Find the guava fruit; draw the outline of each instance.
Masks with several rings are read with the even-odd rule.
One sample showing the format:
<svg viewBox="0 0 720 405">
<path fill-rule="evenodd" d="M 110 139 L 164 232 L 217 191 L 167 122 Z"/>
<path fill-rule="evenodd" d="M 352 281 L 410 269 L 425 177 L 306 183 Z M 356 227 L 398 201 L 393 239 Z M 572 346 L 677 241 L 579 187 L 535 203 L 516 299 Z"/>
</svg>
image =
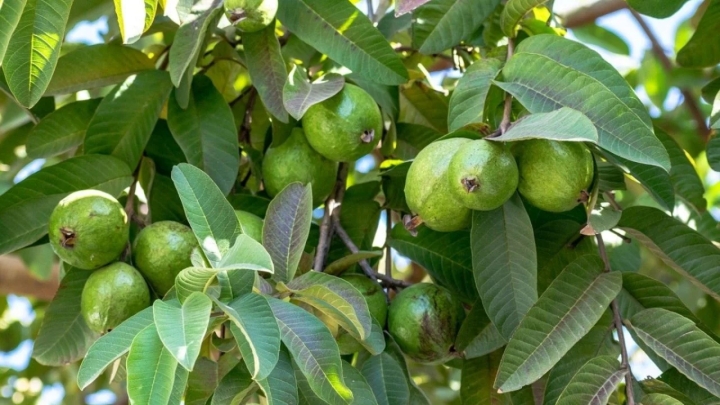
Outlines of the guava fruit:
<svg viewBox="0 0 720 405">
<path fill-rule="evenodd" d="M 343 274 L 340 278 L 346 280 L 359 290 L 367 302 L 371 316 L 382 326 L 386 324 L 388 307 L 386 296 L 381 286 L 364 275 L 358 274 Z M 341 329 L 338 334 L 336 339 L 342 355 L 347 354 L 354 353 L 362 349 L 361 343 L 343 329 Z"/>
<path fill-rule="evenodd" d="M 133 267 L 123 262 L 115 262 L 92 273 L 85 284 L 81 296 L 81 312 L 84 319 L 91 330 L 100 333 L 104 333 L 114 328 L 131 316 L 150 305 L 150 295 L 148 287 L 141 274 Z"/>
<path fill-rule="evenodd" d="M 71 194 L 60 201 L 53 211 L 49 219 L 48 234 L 51 245 L 56 254 L 65 262 L 80 269 L 91 270 L 101 267 L 118 258 L 125 248 L 129 237 L 129 224 L 127 216 L 123 208 L 117 200 L 109 194 L 95 190 L 83 190 Z"/>
<path fill-rule="evenodd" d="M 481 139 L 472 141 L 466 144 L 452 157 L 448 170 L 448 177 L 450 190 L 457 201 L 469 209 L 487 211 L 495 209 L 504 204 L 514 193 L 518 185 L 518 169 L 514 157 L 505 144 Z"/>
<path fill-rule="evenodd" d="M 425 225 L 433 230 L 445 232 L 460 230 L 470 226 L 471 210 L 459 203 L 452 194 L 448 178 L 448 171 L 451 159 L 459 150 L 472 141 L 465 138 L 453 138 L 434 142 L 425 147 L 416 157 L 408 170 L 405 187 L 405 197 L 409 208 L 420 217 Z"/>
<path fill-rule="evenodd" d="M 235 210 L 235 214 L 241 226 L 242 232 L 246 234 L 253 239 L 258 242 L 262 242 L 262 238 L 263 220 L 259 217 L 251 213 L 239 210 Z"/>
<path fill-rule="evenodd" d="M 570 210 L 583 201 L 586 196 L 593 179 L 594 164 L 592 154 L 582 143 L 553 141 L 536 139 L 520 142 L 513 147 L 513 152 L 516 158 L 520 176 L 518 188 L 521 195 L 536 207 L 549 212 L 562 212 Z"/>
<path fill-rule="evenodd" d="M 382 136 L 383 122 L 380 110 L 373 98 L 361 88 L 351 84 L 345 84 L 342 90 L 331 98 L 310 107 L 302 118 L 302 124 L 309 143 L 319 153 L 329 159 L 340 162 L 350 162 L 370 153 L 378 143 Z"/>
<path fill-rule="evenodd" d="M 263 160 L 262 167 L 265 187 L 269 195 L 273 197 L 289 184 L 295 182 L 300 182 L 304 184 L 312 183 L 313 201 L 315 206 L 321 204 L 333 190 L 337 174 L 338 164 L 324 157 L 314 150 L 308 142 L 302 129 L 294 128 L 287 140 L 278 146 L 271 146 L 267 151 Z"/>
<path fill-rule="evenodd" d="M 278 0 L 225 0 L 224 4 L 226 16 L 231 23 L 242 32 L 250 33 L 259 31 L 268 26 L 274 20 L 278 7 Z"/>
<path fill-rule="evenodd" d="M 194 248 L 198 246 L 197 240 L 190 227 L 174 221 L 160 221 L 147 226 L 137 235 L 132 248 L 133 263 L 149 282 L 155 292 L 160 296 L 164 296 L 173 285 L 177 274 L 184 269 L 192 266 L 191 255 Z"/>
<path fill-rule="evenodd" d="M 455 297 L 447 290 L 434 284 L 426 283 L 419 283 L 403 290 L 395 296 L 389 306 L 388 325 L 388 330 L 405 354 L 419 363 L 434 364 L 442 363 L 455 357 L 454 344 L 456 336 L 465 317 L 465 313 L 460 300 Z"/>
</svg>

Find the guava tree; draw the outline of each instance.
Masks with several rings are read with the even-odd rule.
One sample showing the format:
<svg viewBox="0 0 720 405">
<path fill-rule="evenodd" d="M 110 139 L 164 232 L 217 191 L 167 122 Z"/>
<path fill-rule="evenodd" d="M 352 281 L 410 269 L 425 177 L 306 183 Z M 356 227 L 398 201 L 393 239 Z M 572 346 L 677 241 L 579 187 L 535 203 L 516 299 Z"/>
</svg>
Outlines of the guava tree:
<svg viewBox="0 0 720 405">
<path fill-rule="evenodd" d="M 44 386 L 63 386 L 63 404 L 85 403 L 94 394 L 111 388 L 119 403 L 150 404 L 564 404 L 720 404 L 720 233 L 711 208 L 719 197 L 720 143 L 712 136 L 720 126 L 720 0 L 705 0 L 677 30 L 676 55 L 663 48 L 643 16 L 671 18 L 686 0 L 606 0 L 570 15 L 555 16 L 552 0 L 114 0 L 0 0 L 0 293 L 26 296 L 35 320 L 18 319 L 6 298 L 0 301 L 0 350 L 10 352 L 23 341 L 32 342 L 32 359 L 26 365 L 0 369 L 0 403 L 35 403 Z M 638 69 L 620 72 L 601 55 L 630 53 L 626 41 L 592 21 L 600 15 L 626 8 L 652 44 Z M 102 43 L 86 45 L 65 41 L 87 21 L 107 18 L 109 29 Z M 633 353 L 645 354 L 660 371 L 658 379 L 633 373 Z"/>
</svg>

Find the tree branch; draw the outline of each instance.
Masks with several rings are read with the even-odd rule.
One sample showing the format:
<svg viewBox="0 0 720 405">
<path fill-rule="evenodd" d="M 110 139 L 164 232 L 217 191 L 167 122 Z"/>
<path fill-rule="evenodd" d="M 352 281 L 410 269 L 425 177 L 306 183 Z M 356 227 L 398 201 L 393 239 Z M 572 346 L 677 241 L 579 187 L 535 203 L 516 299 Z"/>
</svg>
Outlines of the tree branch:
<svg viewBox="0 0 720 405">
<path fill-rule="evenodd" d="M 52 268 L 51 274 L 48 280 L 40 280 L 34 277 L 23 261 L 18 257 L 14 255 L 4 255 L 0 257 L 0 295 L 12 294 L 35 298 L 44 301 L 51 301 L 55 295 L 59 284 L 59 266 L 55 263 Z"/>
<path fill-rule="evenodd" d="M 373 0 L 366 0 L 367 10 L 367 15 L 371 22 L 375 23 L 375 17 L 373 4 Z"/>
<path fill-rule="evenodd" d="M 586 25 L 595 22 L 598 18 L 625 8 L 627 7 L 627 3 L 623 0 L 601 0 L 587 7 L 581 8 L 565 16 L 564 21 L 564 26 L 568 28 L 574 28 Z"/>
<path fill-rule="evenodd" d="M 513 98 L 510 93 L 506 93 L 504 109 L 503 116 L 502 120 L 500 124 L 500 134 L 504 134 L 509 128 L 511 123 L 512 107 L 512 102 Z M 508 45 L 507 56 L 506 60 L 510 60 L 514 53 L 515 43 L 513 38 L 508 38 Z"/>
<path fill-rule="evenodd" d="M 386 229 L 385 252 L 385 267 L 384 274 L 390 277 L 392 276 L 392 249 L 389 243 L 392 226 L 392 209 L 386 209 Z"/>
<path fill-rule="evenodd" d="M 324 267 L 325 257 L 329 248 L 331 238 L 333 229 L 333 222 L 336 216 L 335 213 L 337 210 L 337 219 L 339 222 L 339 211 L 344 195 L 349 167 L 348 163 L 341 163 L 339 169 L 336 179 L 336 183 L 330 195 L 325 201 L 324 214 L 320 229 L 320 235 L 313 268 L 317 271 L 323 271 Z"/>
</svg>

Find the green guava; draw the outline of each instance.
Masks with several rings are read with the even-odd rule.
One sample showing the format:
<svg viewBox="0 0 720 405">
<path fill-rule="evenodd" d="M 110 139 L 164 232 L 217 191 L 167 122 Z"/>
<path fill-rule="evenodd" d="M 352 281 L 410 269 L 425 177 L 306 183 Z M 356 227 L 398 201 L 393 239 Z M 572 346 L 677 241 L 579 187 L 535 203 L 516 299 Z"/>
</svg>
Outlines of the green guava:
<svg viewBox="0 0 720 405">
<path fill-rule="evenodd" d="M 272 198 L 289 184 L 295 182 L 312 183 L 313 201 L 315 206 L 321 204 L 333 190 L 337 174 L 338 164 L 324 157 L 314 150 L 308 142 L 302 129 L 296 127 L 286 141 L 278 146 L 271 146 L 267 151 L 263 160 L 262 167 L 265 188 Z"/>
<path fill-rule="evenodd" d="M 530 140 L 518 143 L 513 148 L 518 166 L 520 177 L 518 189 L 522 196 L 536 207 L 549 212 L 562 212 L 570 210 L 586 199 L 588 191 L 593 179 L 594 164 L 592 154 L 582 143 L 541 140 Z"/>
<path fill-rule="evenodd" d="M 239 210 L 235 210 L 235 214 L 240 224 L 242 232 L 250 237 L 256 241 L 262 242 L 262 238 L 263 220 L 259 217 L 251 213 Z"/>
<path fill-rule="evenodd" d="M 184 269 L 192 266 L 191 255 L 194 248 L 198 246 L 198 242 L 191 228 L 182 224 L 172 221 L 160 221 L 147 226 L 139 233 L 134 242 L 132 250 L 134 264 L 149 282 L 155 292 L 162 297 L 173 287 L 177 274 Z"/>
<path fill-rule="evenodd" d="M 310 107 L 302 118 L 302 124 L 309 143 L 319 153 L 329 159 L 340 162 L 350 162 L 370 153 L 378 143 L 382 136 L 383 122 L 380 110 L 373 98 L 361 88 L 350 84 L 345 84 L 342 90 L 331 98 Z"/>
<path fill-rule="evenodd" d="M 129 223 L 124 209 L 115 198 L 108 194 L 97 190 L 83 190 L 71 194 L 60 201 L 51 214 L 49 221 L 48 236 L 53 249 L 58 256 L 65 262 L 80 269 L 92 270 L 103 266 L 118 258 L 125 248 L 129 237 Z"/>
<path fill-rule="evenodd" d="M 342 274 L 341 278 L 351 283 L 355 288 L 359 290 L 367 302 L 371 316 L 383 327 L 386 324 L 388 308 L 386 296 L 381 286 L 364 275 L 358 274 Z M 362 349 L 361 343 L 343 329 L 341 329 L 336 338 L 341 354 L 348 354 L 357 352 Z"/>
<path fill-rule="evenodd" d="M 453 138 L 434 142 L 425 147 L 416 157 L 408 170 L 405 187 L 405 195 L 407 204 L 411 211 L 419 215 L 425 225 L 433 230 L 445 232 L 460 230 L 468 227 L 470 223 L 471 210 L 459 203 L 453 195 L 448 178 L 448 171 L 451 159 L 459 150 L 472 141 L 465 138 Z"/>
<path fill-rule="evenodd" d="M 419 363 L 432 364 L 442 363 L 455 357 L 454 344 L 458 332 L 465 317 L 465 313 L 460 300 L 455 297 L 447 290 L 434 284 L 426 283 L 419 283 L 403 290 L 395 296 L 389 307 L 388 330 L 405 354 Z"/>
<path fill-rule="evenodd" d="M 91 330 L 100 333 L 104 333 L 114 328 L 128 318 L 150 305 L 150 293 L 147 285 L 141 274 L 134 267 L 122 262 L 115 262 L 92 273 L 84 286 L 81 297 L 81 312 L 84 319 Z"/>
<path fill-rule="evenodd" d="M 450 190 L 457 201 L 469 209 L 487 211 L 495 209 L 503 205 L 514 193 L 518 185 L 518 169 L 514 157 L 505 144 L 481 139 L 472 141 L 463 146 L 452 158 L 448 170 L 448 177 Z"/>
<path fill-rule="evenodd" d="M 278 7 L 278 0 L 225 0 L 224 4 L 226 16 L 231 23 L 242 32 L 250 33 L 259 31 L 271 24 L 275 17 Z"/>
</svg>

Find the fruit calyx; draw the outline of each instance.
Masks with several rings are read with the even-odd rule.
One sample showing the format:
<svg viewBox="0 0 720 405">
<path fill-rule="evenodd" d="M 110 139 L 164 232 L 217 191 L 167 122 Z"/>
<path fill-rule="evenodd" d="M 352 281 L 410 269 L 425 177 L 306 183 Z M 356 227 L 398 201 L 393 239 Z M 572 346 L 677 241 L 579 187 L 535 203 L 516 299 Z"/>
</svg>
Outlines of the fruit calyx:
<svg viewBox="0 0 720 405">
<path fill-rule="evenodd" d="M 60 232 L 62 237 L 60 243 L 63 248 L 72 248 L 75 246 L 76 236 L 75 232 L 71 229 L 66 227 L 61 227 Z"/>
<path fill-rule="evenodd" d="M 476 178 L 472 177 L 462 178 L 461 183 L 464 188 L 468 193 L 472 193 L 480 188 L 480 185 Z"/>
<path fill-rule="evenodd" d="M 232 25 L 236 25 L 247 18 L 248 18 L 248 16 L 245 10 L 241 8 L 236 8 L 238 9 L 234 9 L 229 12 L 228 18 Z"/>
<path fill-rule="evenodd" d="M 370 130 L 365 130 L 360 137 L 361 141 L 366 144 L 372 143 L 374 139 L 375 135 L 375 130 L 373 129 L 368 129 Z"/>
</svg>

